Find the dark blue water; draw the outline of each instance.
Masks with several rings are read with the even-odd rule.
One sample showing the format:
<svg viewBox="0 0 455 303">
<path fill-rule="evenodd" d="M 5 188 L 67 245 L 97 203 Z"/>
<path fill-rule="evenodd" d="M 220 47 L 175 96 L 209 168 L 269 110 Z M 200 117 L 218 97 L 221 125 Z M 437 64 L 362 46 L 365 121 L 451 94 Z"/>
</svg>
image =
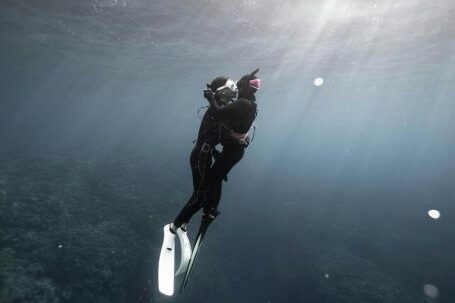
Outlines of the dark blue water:
<svg viewBox="0 0 455 303">
<path fill-rule="evenodd" d="M 455 214 L 455 104 L 455 4 L 447 0 L 435 3 L 421 0 L 379 1 L 201 1 L 85 0 L 81 1 L 1 0 L 0 11 L 0 302 L 429 302 L 453 302 L 455 298 L 455 236 L 453 218 Z M 242 161 L 235 167 L 224 185 L 219 217 L 211 227 L 185 294 L 167 298 L 157 292 L 157 262 L 162 239 L 162 226 L 171 221 L 192 192 L 188 159 L 200 121 L 196 110 L 206 104 L 201 95 L 206 82 L 223 73 L 237 79 L 259 66 L 263 86 L 257 95 L 259 109 L 255 136 Z M 200 219 L 195 217 L 189 228 L 193 237 Z M 438 210 L 441 216 L 433 220 L 427 211 Z M 317 78 L 323 78 L 322 86 L 314 85 Z"/>
</svg>

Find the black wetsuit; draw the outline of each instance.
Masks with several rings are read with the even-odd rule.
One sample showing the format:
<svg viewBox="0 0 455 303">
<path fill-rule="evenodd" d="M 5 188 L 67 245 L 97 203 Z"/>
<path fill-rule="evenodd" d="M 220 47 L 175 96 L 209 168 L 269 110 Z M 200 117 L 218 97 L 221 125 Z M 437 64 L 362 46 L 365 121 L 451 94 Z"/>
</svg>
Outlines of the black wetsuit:
<svg viewBox="0 0 455 303">
<path fill-rule="evenodd" d="M 221 197 L 222 182 L 235 164 L 240 161 L 243 156 L 246 145 L 246 141 L 238 139 L 232 136 L 232 132 L 239 134 L 247 133 L 256 117 L 257 107 L 253 96 L 250 100 L 242 98 L 227 105 L 222 107 L 215 102 L 211 102 L 211 105 L 205 114 L 202 120 L 198 135 L 198 140 L 191 154 L 190 160 L 193 178 L 193 194 L 174 221 L 174 225 L 178 227 L 188 222 L 193 215 L 202 208 L 204 208 L 204 213 L 211 214 L 215 213 Z M 222 144 L 223 148 L 221 153 L 214 151 L 215 161 L 212 166 L 212 154 L 204 153 L 204 144 L 208 144 L 213 149 L 218 143 Z"/>
</svg>

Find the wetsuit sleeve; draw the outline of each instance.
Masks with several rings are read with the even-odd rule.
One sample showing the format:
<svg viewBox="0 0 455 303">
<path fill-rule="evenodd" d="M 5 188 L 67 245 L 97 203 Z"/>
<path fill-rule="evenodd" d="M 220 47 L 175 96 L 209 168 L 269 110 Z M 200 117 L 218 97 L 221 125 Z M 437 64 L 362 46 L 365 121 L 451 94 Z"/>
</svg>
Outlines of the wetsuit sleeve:
<svg viewBox="0 0 455 303">
<path fill-rule="evenodd" d="M 238 104 L 235 103 L 237 102 L 233 102 L 227 105 L 223 106 L 218 105 L 217 102 L 211 102 L 211 106 L 213 107 L 213 114 L 212 114 L 215 119 L 220 120 L 230 119 L 231 117 L 235 116 L 236 112 L 238 112 Z"/>
</svg>

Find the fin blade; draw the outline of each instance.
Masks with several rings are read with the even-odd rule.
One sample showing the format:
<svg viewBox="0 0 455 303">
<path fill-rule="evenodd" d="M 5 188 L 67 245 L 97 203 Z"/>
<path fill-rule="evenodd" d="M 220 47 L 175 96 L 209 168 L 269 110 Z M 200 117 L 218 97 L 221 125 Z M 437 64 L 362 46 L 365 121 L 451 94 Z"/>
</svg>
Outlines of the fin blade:
<svg viewBox="0 0 455 303">
<path fill-rule="evenodd" d="M 174 292 L 174 267 L 175 245 L 175 234 L 172 234 L 169 229 L 169 225 L 165 225 L 163 229 L 164 233 L 163 245 L 161 249 L 159 262 L 158 269 L 158 285 L 159 291 L 163 294 L 168 296 L 172 296 Z"/>
<path fill-rule="evenodd" d="M 194 267 L 195 261 L 199 252 L 201 246 L 203 235 L 199 234 L 196 241 L 195 245 L 193 249 L 191 257 L 188 264 L 182 284 L 180 290 L 180 292 L 182 292 L 188 282 L 189 279 Z"/>
<path fill-rule="evenodd" d="M 177 231 L 177 233 L 181 247 L 181 259 L 180 264 L 175 274 L 175 276 L 185 273 L 192 255 L 192 251 L 191 244 L 188 237 L 187 232 L 182 230 L 179 228 Z"/>
<path fill-rule="evenodd" d="M 184 291 L 183 290 L 186 286 L 187 284 L 194 267 L 195 262 L 199 253 L 203 238 L 204 238 L 209 225 L 213 221 L 213 217 L 208 219 L 203 219 L 200 226 L 197 236 L 196 242 L 193 249 L 190 260 L 189 261 L 188 267 L 185 273 L 184 279 L 183 281 L 180 289 L 180 293 Z"/>
</svg>

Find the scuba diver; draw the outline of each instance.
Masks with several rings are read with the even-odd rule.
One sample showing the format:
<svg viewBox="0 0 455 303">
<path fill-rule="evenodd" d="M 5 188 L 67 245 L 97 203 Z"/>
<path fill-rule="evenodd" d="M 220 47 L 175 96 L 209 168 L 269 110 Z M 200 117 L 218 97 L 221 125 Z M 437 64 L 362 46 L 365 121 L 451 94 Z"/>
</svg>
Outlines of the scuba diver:
<svg viewBox="0 0 455 303">
<path fill-rule="evenodd" d="M 260 87 L 260 79 L 256 78 L 257 69 L 251 73 L 244 75 L 239 81 L 235 82 L 227 77 L 223 76 L 215 78 L 204 91 L 204 96 L 210 104 L 201 122 L 195 146 L 191 153 L 190 159 L 193 181 L 193 193 L 173 222 L 164 226 L 164 237 L 160 255 L 158 270 L 158 285 L 161 293 L 171 296 L 174 292 L 174 276 L 185 273 L 180 292 L 184 289 L 188 281 L 201 246 L 202 241 L 209 226 L 219 213 L 217 209 L 221 197 L 222 181 L 227 181 L 227 174 L 243 157 L 245 148 L 249 145 L 250 140 L 248 132 L 257 116 L 257 108 L 255 94 Z M 187 235 L 186 226 L 193 215 L 202 208 L 203 214 L 193 250 Z M 179 238 L 181 246 L 181 258 L 180 265 L 174 274 L 175 238 L 176 234 Z M 221 153 L 215 147 L 219 144 L 223 145 Z"/>
<path fill-rule="evenodd" d="M 259 70 L 253 72 L 244 76 L 236 83 L 232 80 L 224 76 L 217 77 L 211 83 L 207 85 L 208 89 L 204 90 L 204 96 L 210 105 L 202 120 L 196 144 L 191 154 L 190 160 L 193 178 L 193 194 L 170 226 L 171 232 L 175 233 L 176 229 L 182 227 L 185 231 L 186 225 L 192 216 L 203 207 L 203 216 L 210 216 L 213 220 L 219 213 L 217 209 L 221 196 L 222 184 L 223 180 L 227 181 L 227 175 L 234 165 L 240 161 L 250 141 L 248 133 L 257 115 L 257 107 L 255 93 L 260 87 L 260 80 L 255 75 Z M 214 148 L 219 142 L 223 147 L 221 152 Z M 212 156 L 215 160 L 212 166 Z M 236 101 L 232 100 L 237 97 Z"/>
</svg>

